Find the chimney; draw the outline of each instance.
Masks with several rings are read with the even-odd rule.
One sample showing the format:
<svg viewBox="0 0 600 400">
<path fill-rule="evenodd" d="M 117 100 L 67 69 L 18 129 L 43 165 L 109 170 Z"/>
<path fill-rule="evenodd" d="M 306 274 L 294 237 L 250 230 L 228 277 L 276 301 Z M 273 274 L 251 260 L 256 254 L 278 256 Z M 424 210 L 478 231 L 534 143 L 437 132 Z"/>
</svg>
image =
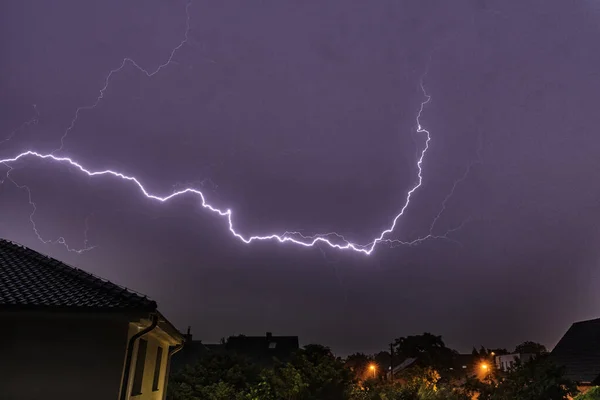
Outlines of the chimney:
<svg viewBox="0 0 600 400">
<path fill-rule="evenodd" d="M 266 336 L 267 340 L 271 340 L 272 338 L 272 333 L 270 332 L 266 332 Z"/>
<path fill-rule="evenodd" d="M 185 342 L 190 342 L 192 341 L 191 326 L 188 326 L 187 331 L 188 332 L 184 335 L 185 339 Z"/>
</svg>

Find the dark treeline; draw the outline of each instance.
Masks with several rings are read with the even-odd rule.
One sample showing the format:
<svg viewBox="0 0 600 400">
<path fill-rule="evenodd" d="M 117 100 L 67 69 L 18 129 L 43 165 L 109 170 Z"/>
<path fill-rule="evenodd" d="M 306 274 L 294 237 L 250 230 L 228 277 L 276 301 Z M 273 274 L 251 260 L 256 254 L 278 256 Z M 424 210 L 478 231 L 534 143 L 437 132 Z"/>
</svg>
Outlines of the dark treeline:
<svg viewBox="0 0 600 400">
<path fill-rule="evenodd" d="M 471 355 L 461 355 L 446 346 L 441 337 L 426 333 L 397 339 L 393 345 L 393 357 L 385 351 L 373 356 L 356 353 L 344 359 L 334 356 L 328 347 L 317 345 L 309 345 L 297 351 L 285 362 L 275 359 L 268 363 L 254 361 L 250 358 L 232 351 L 206 353 L 194 365 L 190 365 L 171 375 L 167 399 L 172 400 L 472 400 L 561 400 L 571 398 L 577 394 L 576 384 L 564 379 L 562 370 L 553 365 L 544 347 L 532 342 L 526 342 L 515 349 L 516 353 L 536 353 L 535 357 L 523 363 L 517 362 L 505 371 L 495 368 L 494 356 L 509 353 L 506 349 L 474 349 Z M 390 366 L 395 366 L 392 380 Z"/>
</svg>

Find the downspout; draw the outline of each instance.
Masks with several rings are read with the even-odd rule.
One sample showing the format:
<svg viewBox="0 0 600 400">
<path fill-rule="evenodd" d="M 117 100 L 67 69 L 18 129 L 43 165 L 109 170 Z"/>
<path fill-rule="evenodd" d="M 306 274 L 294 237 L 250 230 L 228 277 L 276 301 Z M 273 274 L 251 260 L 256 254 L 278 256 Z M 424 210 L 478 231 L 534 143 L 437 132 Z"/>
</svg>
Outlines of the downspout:
<svg viewBox="0 0 600 400">
<path fill-rule="evenodd" d="M 185 342 L 184 340 L 180 345 L 174 347 L 170 350 L 169 350 L 166 369 L 165 372 L 165 379 L 163 393 L 163 400 L 166 399 L 167 391 L 167 387 L 170 373 L 171 361 L 172 356 L 184 348 Z"/>
<path fill-rule="evenodd" d="M 122 380 L 120 400 L 126 400 L 127 396 L 128 383 L 130 374 L 133 351 L 134 346 L 137 339 L 142 336 L 151 331 L 157 326 L 159 319 L 158 315 L 154 312 L 152 315 L 152 323 L 148 327 L 137 333 L 132 336 L 129 341 L 126 353 L 125 367 Z"/>
</svg>

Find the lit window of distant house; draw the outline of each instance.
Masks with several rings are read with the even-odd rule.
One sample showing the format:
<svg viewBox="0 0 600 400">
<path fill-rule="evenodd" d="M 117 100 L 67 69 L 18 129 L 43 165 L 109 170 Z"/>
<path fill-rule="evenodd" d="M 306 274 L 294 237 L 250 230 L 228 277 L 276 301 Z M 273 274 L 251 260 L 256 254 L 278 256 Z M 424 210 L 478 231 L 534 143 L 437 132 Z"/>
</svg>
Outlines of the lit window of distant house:
<svg viewBox="0 0 600 400">
<path fill-rule="evenodd" d="M 160 372 L 162 361 L 163 349 L 159 346 L 157 350 L 154 373 L 153 382 L 153 386 L 152 390 L 154 391 L 158 391 L 159 389 L 159 384 Z"/>
<path fill-rule="evenodd" d="M 276 348 L 276 344 L 278 343 L 274 342 L 270 342 L 269 345 L 269 349 L 274 349 Z"/>
<path fill-rule="evenodd" d="M 144 366 L 146 357 L 147 345 L 147 340 L 143 339 L 140 339 L 139 342 L 136 362 L 133 382 L 131 395 L 133 396 L 138 395 L 142 393 L 142 385 L 144 370 Z"/>
</svg>

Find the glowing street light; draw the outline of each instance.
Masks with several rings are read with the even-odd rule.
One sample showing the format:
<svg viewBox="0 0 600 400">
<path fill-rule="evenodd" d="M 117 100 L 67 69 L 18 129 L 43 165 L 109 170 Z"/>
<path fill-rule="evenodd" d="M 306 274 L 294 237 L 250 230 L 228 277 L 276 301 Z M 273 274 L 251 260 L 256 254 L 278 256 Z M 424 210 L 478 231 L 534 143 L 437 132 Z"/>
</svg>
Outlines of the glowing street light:
<svg viewBox="0 0 600 400">
<path fill-rule="evenodd" d="M 369 366 L 369 370 L 371 370 L 373 374 L 373 378 L 377 377 L 376 376 L 375 373 L 376 375 L 376 365 L 374 364 L 370 364 Z"/>
<path fill-rule="evenodd" d="M 481 363 L 480 367 L 483 371 L 487 371 L 489 367 L 487 363 Z"/>
</svg>

